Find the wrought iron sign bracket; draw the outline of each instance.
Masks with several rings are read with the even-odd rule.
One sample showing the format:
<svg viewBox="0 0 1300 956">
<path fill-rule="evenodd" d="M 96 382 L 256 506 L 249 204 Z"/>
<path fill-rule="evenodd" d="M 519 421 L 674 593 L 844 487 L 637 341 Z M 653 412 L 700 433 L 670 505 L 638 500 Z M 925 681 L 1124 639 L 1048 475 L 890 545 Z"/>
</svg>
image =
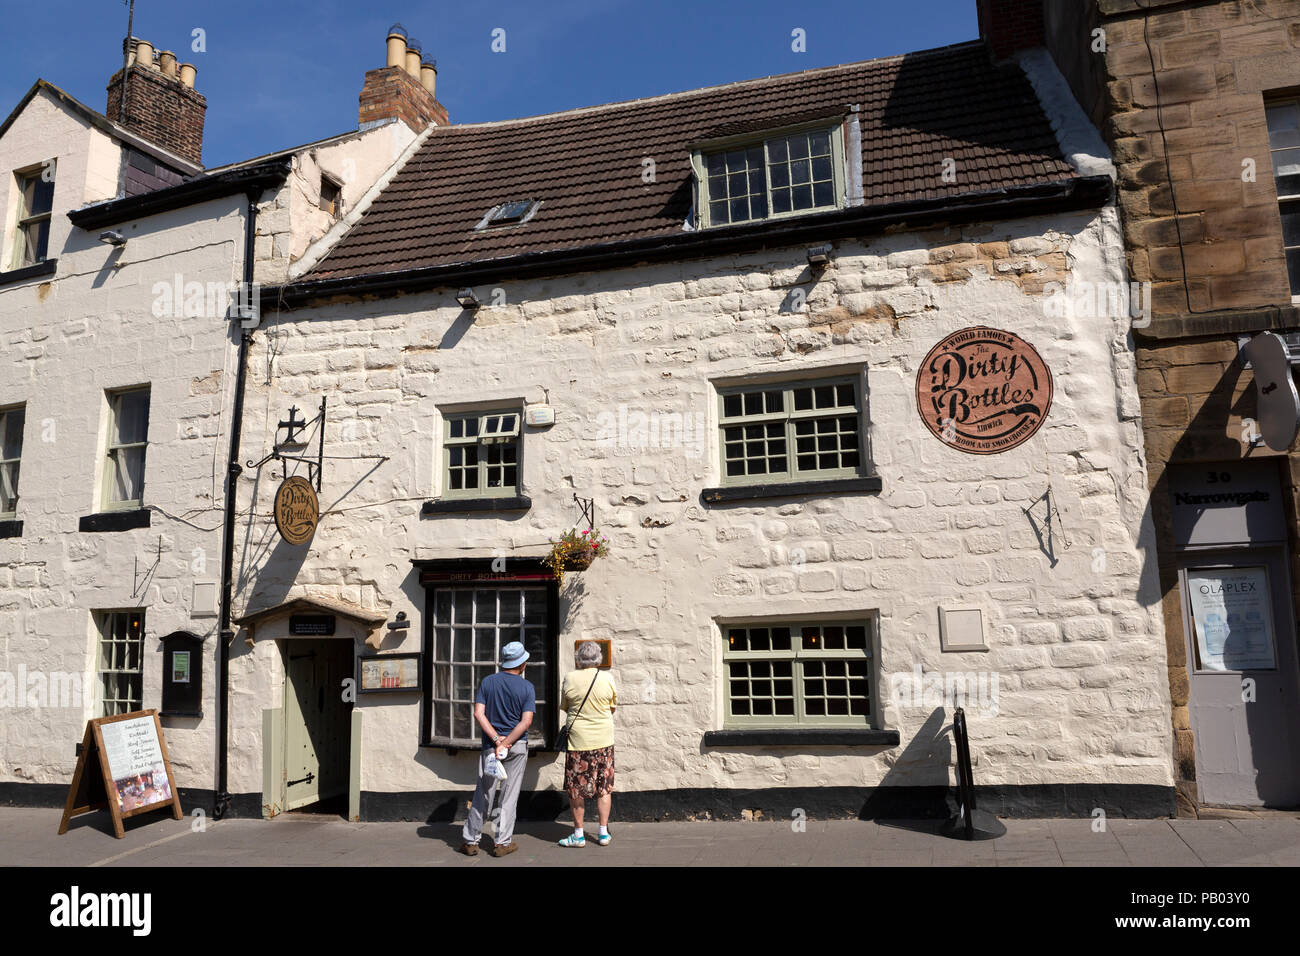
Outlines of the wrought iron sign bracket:
<svg viewBox="0 0 1300 956">
<path fill-rule="evenodd" d="M 581 498 L 575 492 L 573 496 L 574 501 L 578 503 L 580 509 L 581 517 L 586 519 L 589 530 L 594 530 L 594 498 Z"/>
<path fill-rule="evenodd" d="M 323 465 L 323 451 L 327 401 L 322 397 L 317 416 L 310 421 L 306 421 L 296 418 L 297 406 L 291 406 L 288 419 L 277 424 L 277 440 L 271 452 L 256 463 L 250 460 L 245 464 L 248 468 L 257 470 L 273 459 L 282 463 L 292 461 L 306 464 L 308 469 L 308 479 L 313 485 L 316 491 L 320 493 Z M 318 422 L 318 450 L 315 458 L 299 454 L 287 454 L 282 450 L 287 448 L 298 449 L 306 447 L 306 443 L 297 440 L 299 433 Z M 283 441 L 279 440 L 279 433 L 283 429 L 287 434 Z M 288 478 L 287 471 L 281 478 Z"/>
</svg>

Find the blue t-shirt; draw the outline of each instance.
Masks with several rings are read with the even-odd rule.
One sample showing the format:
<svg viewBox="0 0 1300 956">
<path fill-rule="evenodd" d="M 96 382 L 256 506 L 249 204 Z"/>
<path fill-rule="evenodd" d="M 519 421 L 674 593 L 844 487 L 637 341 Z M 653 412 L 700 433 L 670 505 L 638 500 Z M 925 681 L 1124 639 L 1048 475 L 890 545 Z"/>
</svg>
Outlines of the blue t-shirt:
<svg viewBox="0 0 1300 956">
<path fill-rule="evenodd" d="M 536 699 L 534 686 L 520 675 L 502 671 L 484 679 L 477 691 L 475 702 L 484 704 L 487 719 L 500 735 L 507 736 L 522 719 L 525 712 L 536 712 Z M 481 744 L 486 748 L 492 746 L 492 740 L 484 733 Z"/>
</svg>

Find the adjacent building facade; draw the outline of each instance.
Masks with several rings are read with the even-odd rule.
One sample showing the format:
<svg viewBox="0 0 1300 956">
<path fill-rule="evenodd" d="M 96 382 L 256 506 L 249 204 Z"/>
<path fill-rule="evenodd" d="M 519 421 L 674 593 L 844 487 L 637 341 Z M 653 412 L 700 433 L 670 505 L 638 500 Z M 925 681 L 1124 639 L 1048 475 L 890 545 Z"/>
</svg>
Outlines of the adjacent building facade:
<svg viewBox="0 0 1300 956">
<path fill-rule="evenodd" d="M 1295 248 L 1300 174 L 1300 6 L 1292 2 L 1195 2 L 1104 0 L 1078 3 L 1006 3 L 985 5 L 984 30 L 1002 56 L 1025 45 L 1046 44 L 1114 152 L 1129 272 L 1150 307 L 1133 322 L 1150 484 L 1150 510 L 1158 532 L 1161 604 L 1165 621 L 1180 811 L 1191 815 L 1204 805 L 1293 807 L 1300 803 L 1300 670 L 1297 666 L 1297 481 L 1300 465 L 1294 445 L 1298 406 L 1292 369 L 1300 359 L 1300 253 Z"/>
<path fill-rule="evenodd" d="M 194 89 L 194 70 L 137 40 L 127 68 L 109 83 L 107 117 L 40 80 L 0 127 L 0 209 L 5 213 L 0 275 L 0 335 L 5 346 L 0 388 L 0 656 L 5 677 L 0 683 L 0 799 L 22 803 L 63 801 L 86 719 L 147 708 L 160 708 L 182 794 L 209 805 L 217 737 L 217 675 L 227 471 L 232 435 L 234 381 L 243 329 L 255 323 L 248 283 L 283 281 L 291 261 L 351 211 L 424 131 L 401 112 L 417 101 L 430 113 L 437 104 L 416 71 L 400 82 L 404 102 L 363 103 L 364 129 L 238 164 L 205 170 L 200 164 L 204 100 Z M 165 683 L 182 692 L 169 701 Z"/>
</svg>

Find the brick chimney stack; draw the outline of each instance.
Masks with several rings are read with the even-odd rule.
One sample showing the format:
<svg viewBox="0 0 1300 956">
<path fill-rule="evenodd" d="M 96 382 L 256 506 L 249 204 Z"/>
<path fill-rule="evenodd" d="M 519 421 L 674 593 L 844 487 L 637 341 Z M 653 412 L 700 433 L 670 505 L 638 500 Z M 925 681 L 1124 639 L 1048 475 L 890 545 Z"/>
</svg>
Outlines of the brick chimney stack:
<svg viewBox="0 0 1300 956">
<path fill-rule="evenodd" d="M 113 75 L 107 87 L 107 117 L 151 142 L 200 166 L 206 105 L 206 98 L 194 90 L 196 70 L 192 64 L 178 64 L 175 54 L 165 50 L 156 55 L 152 43 L 133 37 L 124 42 L 128 53 L 128 66 Z M 123 99 L 124 73 L 125 77 L 125 110 Z"/>
<path fill-rule="evenodd" d="M 403 120 L 412 130 L 421 131 L 431 123 L 448 125 L 448 111 L 435 99 L 436 79 L 436 62 L 422 56 L 419 41 L 409 37 L 401 24 L 397 23 L 390 28 L 387 38 L 387 65 L 383 68 L 366 72 L 364 85 L 359 98 L 359 128 L 363 130 L 394 119 Z"/>
<path fill-rule="evenodd" d="M 978 21 L 981 38 L 985 39 L 995 60 L 1002 60 L 1022 50 L 1045 45 L 1045 33 L 1043 9 L 1044 0 L 977 0 Z"/>
</svg>

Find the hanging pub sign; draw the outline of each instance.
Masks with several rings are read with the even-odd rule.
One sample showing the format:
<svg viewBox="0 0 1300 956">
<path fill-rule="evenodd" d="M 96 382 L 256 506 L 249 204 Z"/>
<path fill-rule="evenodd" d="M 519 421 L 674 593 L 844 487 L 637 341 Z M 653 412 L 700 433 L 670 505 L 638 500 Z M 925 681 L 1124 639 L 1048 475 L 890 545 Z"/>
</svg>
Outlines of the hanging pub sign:
<svg viewBox="0 0 1300 956">
<path fill-rule="evenodd" d="M 305 545 L 313 536 L 319 520 L 319 505 L 315 491 L 308 480 L 300 476 L 294 476 L 286 479 L 276 491 L 274 506 L 274 517 L 277 528 L 284 540 L 293 545 Z"/>
<path fill-rule="evenodd" d="M 157 713 L 154 709 L 88 720 L 58 833 L 65 834 L 71 817 L 96 810 L 108 809 L 117 839 L 124 838 L 123 819 L 150 811 L 170 808 L 174 819 L 181 820 L 183 815 Z"/>
<path fill-rule="evenodd" d="M 995 454 L 1015 448 L 1033 436 L 1046 419 L 1053 396 L 1052 375 L 1034 347 L 1010 332 L 984 327 L 972 327 L 955 332 L 933 346 L 918 370 L 916 392 L 918 410 L 928 429 L 940 440 L 956 450 L 972 454 Z"/>
</svg>

